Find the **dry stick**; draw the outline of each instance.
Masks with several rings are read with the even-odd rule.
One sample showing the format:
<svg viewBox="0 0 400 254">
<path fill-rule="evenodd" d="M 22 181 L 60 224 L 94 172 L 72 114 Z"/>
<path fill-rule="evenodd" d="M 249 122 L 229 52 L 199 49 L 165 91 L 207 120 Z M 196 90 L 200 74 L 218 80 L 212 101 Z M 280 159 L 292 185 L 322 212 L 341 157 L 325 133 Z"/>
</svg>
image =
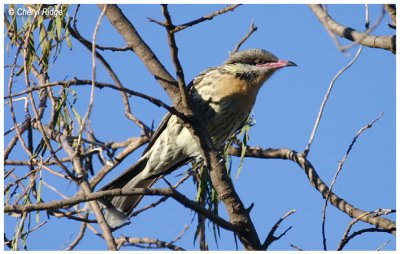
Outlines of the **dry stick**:
<svg viewBox="0 0 400 254">
<path fill-rule="evenodd" d="M 67 174 L 72 180 L 77 181 L 77 178 L 69 171 L 65 165 L 60 162 L 46 134 L 45 128 L 44 127 L 41 121 L 41 113 L 37 111 L 35 100 L 32 94 L 30 92 L 28 95 L 31 101 L 33 110 L 35 115 L 36 121 L 31 123 L 30 127 L 37 128 L 41 132 L 43 140 L 52 155 L 57 163 Z M 28 90 L 29 88 L 30 90 L 29 73 L 27 62 L 27 54 L 25 51 L 24 59 L 24 70 L 25 82 Z M 29 42 L 29 36 L 27 36 L 24 43 L 25 50 L 26 52 Z M 32 22 L 30 26 L 27 34 L 29 35 L 33 26 L 33 22 L 36 20 L 38 12 L 35 15 L 34 21 Z M 30 154 L 30 158 L 34 157 L 33 156 L 29 151 L 28 154 Z M 11 106 L 11 99 L 10 101 L 10 108 Z M 18 131 L 17 129 L 17 133 L 18 135 Z M 8 94 L 11 94 L 11 90 L 10 93 Z"/>
<path fill-rule="evenodd" d="M 371 232 L 382 232 L 387 233 L 387 230 L 378 228 L 364 228 L 366 229 L 362 229 L 355 232 L 350 235 L 345 241 L 343 247 L 352 239 L 355 237 L 364 233 Z M 341 249 L 343 248 L 339 249 L 339 250 L 343 250 Z"/>
<path fill-rule="evenodd" d="M 322 215 L 322 228 L 323 244 L 325 252 L 327 250 L 326 239 L 326 233 L 325 229 L 326 215 L 327 208 L 329 197 L 336 182 L 338 176 L 342 169 L 344 164 L 348 157 L 354 145 L 361 134 L 366 130 L 372 127 L 374 123 L 375 123 L 382 117 L 383 113 L 382 113 L 370 123 L 361 128 L 353 139 L 346 152 L 346 153 L 342 159 L 339 163 L 338 168 L 332 181 L 329 187 L 328 193 L 327 195 L 328 199 L 325 199 Z"/>
<path fill-rule="evenodd" d="M 184 206 L 192 210 L 205 215 L 208 219 L 221 227 L 230 231 L 236 232 L 241 229 L 201 206 L 196 202 L 189 199 L 185 196 L 172 188 L 165 189 L 153 188 L 148 189 L 144 188 L 136 188 L 136 189 L 125 191 L 121 189 L 117 189 L 88 193 L 80 193 L 82 194 L 65 200 L 53 201 L 47 203 L 31 204 L 21 205 L 17 204 L 13 205 L 8 205 L 4 207 L 4 213 L 20 213 L 36 211 L 56 209 L 75 205 L 79 203 L 97 200 L 104 197 L 139 195 L 162 196 L 167 196 L 171 197 Z M 69 154 L 72 148 L 67 148 Z"/>
<path fill-rule="evenodd" d="M 16 131 L 18 137 L 24 150 L 25 150 L 29 157 L 29 158 L 33 158 L 32 130 L 32 126 L 30 124 L 30 117 L 28 107 L 28 99 L 25 100 L 25 114 L 26 112 L 25 121 L 27 123 L 26 127 L 28 131 L 28 147 L 23 140 L 20 132 L 17 125 L 15 115 L 12 104 L 13 99 L 10 99 L 10 108 L 12 117 Z M 26 37 L 23 45 L 22 50 L 24 58 L 23 60 L 24 70 L 24 75 L 27 88 L 31 85 L 29 85 L 28 55 L 28 51 L 30 34 L 33 28 L 33 23 L 35 23 L 37 16 L 35 13 L 33 20 L 25 34 Z M 26 193 L 32 192 L 33 195 L 36 199 L 36 175 L 32 175 L 26 191 L 16 202 L 17 202 L 24 197 Z M 12 72 L 9 85 L 9 94 L 11 93 L 12 83 L 15 67 L 15 62 L 12 69 Z M 18 51 L 17 50 L 15 61 L 18 57 L 22 44 L 19 44 Z M 30 163 L 29 167 L 31 172 L 34 170 L 33 165 Z M 34 108 L 34 102 L 31 97 L 32 104 Z"/>
<path fill-rule="evenodd" d="M 91 191 L 90 185 L 86 179 L 85 180 L 85 175 L 83 167 L 80 159 L 77 155 L 73 149 L 69 144 L 67 139 L 65 137 L 61 137 L 61 144 L 63 148 L 68 155 L 71 159 L 74 168 L 81 180 L 78 184 L 85 195 L 90 195 Z M 90 201 L 89 204 L 96 217 L 97 220 L 100 227 L 103 231 L 103 235 L 106 241 L 107 245 L 110 250 L 116 250 L 116 244 L 112 235 L 109 227 L 106 222 L 99 206 L 96 201 Z"/>
<path fill-rule="evenodd" d="M 364 37 L 369 35 L 369 34 L 375 30 L 382 21 L 385 16 L 385 11 L 383 7 L 380 15 L 376 21 L 370 27 L 369 22 L 366 22 L 366 29 L 364 32 Z M 346 51 L 351 48 L 359 44 L 356 40 L 348 45 L 341 46 L 340 50 L 342 51 Z M 368 5 L 366 5 L 366 8 L 368 8 Z M 368 20 L 368 16 L 366 17 Z M 370 14 L 366 14 L 368 15 Z"/>
<path fill-rule="evenodd" d="M 350 238 L 348 235 L 349 234 L 351 229 L 356 223 L 360 221 L 361 218 L 367 215 L 374 213 L 377 215 L 375 216 L 386 215 L 394 212 L 396 210 L 385 210 L 379 209 L 373 212 L 366 212 L 362 214 L 357 218 L 353 219 L 349 224 L 345 231 L 337 249 L 337 251 L 338 251 L 342 250 L 345 246 L 351 239 L 352 238 L 356 236 L 357 235 L 355 235 Z M 381 231 L 384 232 L 388 232 L 386 231 Z"/>
<path fill-rule="evenodd" d="M 102 19 L 107 8 L 107 5 L 105 5 L 97 21 L 93 32 L 92 40 L 91 57 L 92 55 L 91 61 L 92 59 L 92 79 L 90 95 L 89 102 L 87 109 L 82 121 L 80 128 L 78 132 L 78 142 L 77 140 L 78 145 L 76 147 L 75 152 L 77 153 L 78 150 L 80 146 L 83 132 L 86 128 L 86 122 L 89 121 L 92 109 L 94 102 L 94 95 L 96 79 L 96 39 L 97 33 L 101 23 Z"/>
<path fill-rule="evenodd" d="M 30 175 L 37 173 L 38 169 L 30 171 L 28 173 L 21 177 L 17 179 L 13 182 L 8 184 L 8 185 L 4 187 L 4 191 L 3 191 L 4 193 L 8 192 L 10 188 L 18 184 L 22 181 L 27 179 L 27 178 L 32 176 Z M 12 171 L 7 174 L 8 176 L 14 172 Z"/>
<path fill-rule="evenodd" d="M 77 236 L 76 237 L 71 243 L 65 250 L 66 251 L 70 251 L 74 249 L 80 242 L 82 240 L 87 228 L 87 224 L 86 222 L 82 222 L 81 227 L 79 231 Z M 88 218 L 88 214 L 87 213 L 84 216 L 86 220 Z"/>
<path fill-rule="evenodd" d="M 16 135 L 21 144 L 21 145 L 24 150 L 29 156 L 30 157 L 32 157 L 29 150 L 22 137 L 22 134 L 20 130 L 17 126 L 17 122 L 14 110 L 13 104 L 13 100 L 10 98 L 9 102 L 10 112 L 13 121 L 15 132 L 16 130 Z M 8 95 L 12 94 L 12 90 L 13 82 L 15 74 L 16 62 L 18 59 L 19 54 L 23 46 L 20 44 L 17 49 L 17 51 L 14 58 L 14 62 L 11 69 L 10 78 L 8 84 Z M 11 147 L 10 148 L 13 148 L 16 143 Z M 25 132 L 26 128 L 22 130 Z M 9 149 L 10 153 L 12 149 Z"/>
<path fill-rule="evenodd" d="M 147 210 L 153 208 L 166 201 L 169 197 L 170 196 L 164 196 L 157 201 L 150 204 L 142 208 L 135 211 L 129 216 L 130 218 L 134 217 Z M 191 175 L 187 174 L 176 183 L 173 187 L 175 189 L 180 185 L 186 181 L 190 176 Z"/>
<path fill-rule="evenodd" d="M 135 124 L 141 128 L 144 135 L 148 135 L 149 132 L 150 134 L 150 128 L 146 125 L 139 119 L 132 114 L 130 105 L 129 100 L 125 92 L 121 90 L 121 94 L 124 107 L 125 115 L 128 119 L 135 123 Z M 116 85 L 116 86 L 120 88 L 124 88 L 117 75 L 114 71 L 111 66 L 100 53 L 96 51 L 96 56 L 107 70 L 110 76 Z M 82 37 L 77 29 L 75 22 L 74 24 L 74 28 L 72 28 L 68 23 L 71 34 L 71 35 L 84 45 L 87 49 L 92 50 L 93 46 L 91 42 Z"/>
<path fill-rule="evenodd" d="M 164 67 L 154 53 L 149 47 L 143 40 L 138 33 L 135 28 L 126 17 L 118 7 L 117 5 L 108 5 L 108 8 L 106 14 L 110 22 L 118 32 L 118 33 L 122 35 L 127 44 L 128 44 L 150 72 L 154 75 L 154 77 L 162 86 L 166 91 L 171 99 L 174 100 L 177 94 L 179 94 L 179 89 L 177 83 L 168 71 Z M 101 10 L 104 5 L 98 5 Z"/>
<path fill-rule="evenodd" d="M 311 163 L 304 155 L 304 153 L 299 153 L 290 149 L 271 149 L 273 148 L 266 149 L 247 147 L 245 153 L 246 157 L 262 158 L 267 159 L 279 159 L 290 160 L 298 164 L 304 172 L 309 180 L 311 185 L 322 194 L 323 198 L 328 198 L 331 204 L 338 209 L 353 218 L 357 218 L 366 212 L 355 207 L 332 192 L 329 197 L 327 196 L 329 188 L 322 180 L 319 176 Z M 362 221 L 386 230 L 391 234 L 396 235 L 396 224 L 392 221 L 388 219 L 369 215 L 367 215 L 360 218 L 360 221 Z M 241 156 L 241 148 L 230 147 L 228 151 L 230 155 L 237 156 Z"/>
<path fill-rule="evenodd" d="M 126 93 L 130 95 L 139 97 L 144 99 L 150 102 L 159 107 L 161 107 L 167 110 L 172 114 L 175 114 L 173 109 L 165 103 L 160 100 L 142 93 L 123 87 L 118 87 L 112 84 L 108 83 L 100 82 L 95 82 L 95 86 L 101 89 L 106 87 L 112 89 Z M 75 86 L 91 85 L 91 80 L 74 79 L 67 81 L 58 81 L 41 85 L 36 86 L 22 91 L 15 94 L 10 94 L 4 97 L 6 99 L 13 98 L 37 90 L 47 87 L 60 86 L 66 87 Z"/>
<path fill-rule="evenodd" d="M 310 136 L 309 141 L 304 151 L 305 157 L 307 156 L 310 150 L 311 145 L 313 141 L 318 127 L 321 120 L 324 109 L 336 80 L 340 77 L 340 75 L 344 73 L 347 69 L 351 67 L 358 58 L 364 46 L 360 46 L 354 58 L 344 67 L 337 73 L 331 81 L 329 85 L 328 89 L 325 95 L 319 110 L 317 118 Z"/>
<path fill-rule="evenodd" d="M 384 7 L 385 10 L 389 15 L 392 21 L 392 24 L 388 24 L 389 26 L 390 27 L 394 29 L 396 28 L 396 5 L 394 4 L 385 4 Z"/>
<path fill-rule="evenodd" d="M 375 48 L 379 48 L 391 51 L 394 55 L 396 52 L 396 36 L 379 36 L 367 35 L 349 27 L 346 27 L 338 23 L 323 9 L 321 5 L 317 4 L 310 4 L 309 7 L 317 17 L 322 24 L 329 29 L 334 33 L 339 36 L 358 43 L 365 46 Z"/>
<path fill-rule="evenodd" d="M 325 227 L 326 217 L 326 211 L 328 203 L 328 199 L 335 183 L 338 176 L 341 170 L 343 165 L 347 158 L 352 148 L 358 137 L 362 132 L 362 131 L 357 134 L 357 135 L 353 140 L 353 141 L 349 147 L 344 157 L 339 164 L 337 171 L 335 175 L 329 188 L 327 196 L 328 198 L 325 199 L 322 215 L 322 231 L 323 243 L 323 247 L 326 252 L 327 249 L 327 244 Z M 368 30 L 369 28 L 369 11 L 367 3 L 365 6 L 365 29 Z M 359 50 L 361 52 L 363 46 L 361 46 Z M 357 56 L 356 54 L 355 58 L 356 60 Z"/>
<path fill-rule="evenodd" d="M 171 32 L 175 33 L 180 31 L 189 27 L 197 24 L 207 20 L 211 20 L 215 17 L 219 15 L 223 14 L 227 12 L 235 10 L 236 8 L 240 6 L 240 4 L 234 4 L 236 5 L 231 5 L 224 8 L 220 10 L 213 12 L 206 16 L 204 16 L 200 18 L 186 23 L 181 25 L 176 26 Z"/>
<path fill-rule="evenodd" d="M 48 221 L 44 221 L 40 223 L 33 228 L 22 234 L 22 237 L 24 237 L 29 234 L 40 228 L 45 225 Z"/>
<path fill-rule="evenodd" d="M 185 224 L 183 230 L 179 233 L 175 239 L 170 242 L 172 244 L 173 244 L 182 238 L 185 233 L 186 233 L 189 228 L 189 226 Z"/>
<path fill-rule="evenodd" d="M 205 21 L 210 20 L 217 16 L 233 10 L 240 6 L 240 4 L 235 4 L 237 5 L 231 5 L 219 10 L 213 12 L 208 15 L 199 18 L 183 24 L 179 25 L 174 25 L 170 26 L 170 31 L 171 33 L 175 33 L 183 30 L 190 27 L 198 24 Z M 157 24 L 161 26 L 165 27 L 169 26 L 164 22 L 161 22 L 154 19 L 148 16 L 148 20 Z"/>
<path fill-rule="evenodd" d="M 305 250 L 295 245 L 291 244 L 289 245 L 294 249 L 298 251 L 303 251 Z"/>
<path fill-rule="evenodd" d="M 387 245 L 392 241 L 388 240 L 386 241 L 379 246 L 378 247 L 375 251 L 380 251 Z"/>
<path fill-rule="evenodd" d="M 180 251 L 182 251 L 186 250 L 182 248 L 171 243 L 155 239 L 145 237 L 141 238 L 131 237 L 126 237 L 122 236 L 122 237 L 116 239 L 118 249 L 120 249 L 121 248 L 123 244 L 127 243 L 134 246 L 146 248 L 151 248 L 152 244 L 153 245 L 157 246 L 154 248 L 167 248 L 171 250 Z M 144 244 L 148 246 L 146 247 L 142 246 L 142 244 Z"/>
<path fill-rule="evenodd" d="M 183 69 L 180 63 L 178 56 L 178 48 L 176 44 L 175 37 L 174 33 L 170 30 L 173 25 L 172 22 L 171 17 L 169 13 L 167 4 L 161 4 L 162 12 L 166 20 L 165 21 L 168 42 L 171 54 L 172 61 L 175 67 L 179 90 L 183 108 L 188 111 L 183 113 L 188 116 L 188 114 L 193 114 L 191 100 L 187 91 L 185 82 Z"/>
<path fill-rule="evenodd" d="M 283 232 L 283 233 L 276 237 L 274 234 L 279 227 L 280 227 L 280 223 L 287 218 L 287 217 L 296 212 L 294 209 L 289 211 L 276 222 L 270 231 L 262 246 L 264 250 L 267 250 L 268 248 L 273 242 L 278 240 L 286 234 L 291 228 L 292 227 L 290 227 Z"/>
<path fill-rule="evenodd" d="M 238 43 L 235 47 L 230 54 L 236 53 L 240 48 L 245 41 L 248 40 L 251 35 L 258 29 L 255 25 L 255 24 L 254 20 L 253 20 L 250 26 L 250 30 L 248 32 Z"/>
<path fill-rule="evenodd" d="M 90 181 L 90 185 L 93 190 L 97 185 L 110 171 L 116 167 L 129 155 L 140 147 L 145 144 L 150 140 L 147 136 L 142 136 L 132 140 L 132 141 L 127 147 L 116 156 L 114 158 L 114 163 L 104 165 Z"/>
<path fill-rule="evenodd" d="M 71 159 L 75 170 L 82 180 L 79 184 L 84 194 L 88 194 L 92 191 L 88 182 L 85 178 L 85 173 L 80 159 L 78 155 L 77 156 L 77 151 L 74 151 L 65 138 L 62 138 L 61 144 L 68 155 Z M 88 203 L 95 215 L 99 225 L 103 232 L 103 236 L 110 251 L 111 250 L 116 250 L 116 245 L 115 240 L 100 208 L 98 203 L 96 201 L 92 201 Z M 101 20 L 105 13 L 107 9 L 107 5 L 102 7 L 102 11 L 97 22 L 95 32 L 95 34 L 100 24 Z M 87 117 L 89 117 L 90 113 L 91 106 L 93 102 L 92 97 L 93 99 L 93 94 L 91 94 L 91 103 L 87 113 Z M 93 78 L 92 89 L 94 86 L 95 74 Z M 84 128 L 84 123 L 83 126 L 81 130 Z M 92 59 L 95 59 L 94 55 Z"/>
</svg>

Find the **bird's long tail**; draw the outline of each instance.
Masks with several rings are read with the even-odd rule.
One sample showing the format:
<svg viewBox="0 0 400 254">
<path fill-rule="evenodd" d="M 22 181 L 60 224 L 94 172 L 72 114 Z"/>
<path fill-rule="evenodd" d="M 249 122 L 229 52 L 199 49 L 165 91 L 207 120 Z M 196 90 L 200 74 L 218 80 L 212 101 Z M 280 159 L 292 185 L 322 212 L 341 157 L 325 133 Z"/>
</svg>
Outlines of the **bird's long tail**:
<svg viewBox="0 0 400 254">
<path fill-rule="evenodd" d="M 105 210 L 105 218 L 107 222 L 111 228 L 115 229 L 121 226 L 126 223 L 129 219 L 129 215 L 131 212 L 137 205 L 143 196 L 144 195 L 134 195 L 132 196 L 117 196 L 107 199 L 108 198 L 99 201 L 104 204 Z M 148 188 L 152 186 L 156 180 L 156 178 L 144 179 L 143 178 L 141 173 L 146 166 L 147 160 L 146 158 L 142 158 L 142 159 L 123 172 L 123 173 L 111 182 L 105 186 L 100 189 L 101 191 L 114 189 L 131 190 L 135 188 Z"/>
</svg>

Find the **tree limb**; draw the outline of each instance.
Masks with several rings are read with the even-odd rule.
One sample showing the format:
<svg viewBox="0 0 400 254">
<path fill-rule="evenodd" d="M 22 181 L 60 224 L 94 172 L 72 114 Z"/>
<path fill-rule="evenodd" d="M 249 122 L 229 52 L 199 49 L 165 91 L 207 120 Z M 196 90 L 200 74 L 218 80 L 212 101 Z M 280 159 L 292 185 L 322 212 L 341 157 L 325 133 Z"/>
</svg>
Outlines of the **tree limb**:
<svg viewBox="0 0 400 254">
<path fill-rule="evenodd" d="M 328 29 L 335 34 L 339 36 L 358 43 L 365 46 L 373 48 L 379 48 L 384 49 L 396 54 L 396 36 L 375 36 L 360 32 L 350 27 L 346 27 L 339 23 L 334 20 L 320 4 L 310 4 L 309 7 L 314 13 L 321 23 Z"/>
<path fill-rule="evenodd" d="M 290 160 L 298 164 L 304 172 L 309 180 L 311 185 L 318 191 L 321 193 L 324 199 L 328 198 L 332 205 L 353 218 L 357 218 L 361 215 L 367 212 L 357 208 L 338 196 L 332 191 L 328 197 L 329 188 L 321 179 L 312 165 L 302 153 L 297 153 L 296 151 L 288 149 L 268 149 L 252 148 L 250 147 L 246 149 L 245 156 L 248 157 L 252 157 L 268 159 L 279 159 Z M 370 214 L 360 218 L 360 220 L 375 226 L 386 230 L 396 236 L 396 223 L 388 219 L 379 217 Z M 241 156 L 241 148 L 234 147 L 230 147 L 228 151 L 230 155 L 237 156 Z"/>
</svg>

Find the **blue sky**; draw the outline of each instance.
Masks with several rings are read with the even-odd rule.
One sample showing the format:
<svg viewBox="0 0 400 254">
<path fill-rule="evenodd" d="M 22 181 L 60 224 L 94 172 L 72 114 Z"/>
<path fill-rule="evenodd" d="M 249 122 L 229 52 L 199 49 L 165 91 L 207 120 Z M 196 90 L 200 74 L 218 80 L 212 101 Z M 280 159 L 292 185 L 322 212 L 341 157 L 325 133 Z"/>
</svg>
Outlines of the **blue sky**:
<svg viewBox="0 0 400 254">
<path fill-rule="evenodd" d="M 351 49 L 348 57 L 339 52 L 326 31 L 306 5 L 244 5 L 234 11 L 180 32 L 176 36 L 179 49 L 179 55 L 187 83 L 204 69 L 224 62 L 236 44 L 248 30 L 253 19 L 258 30 L 241 48 L 265 48 L 281 58 L 295 62 L 299 67 L 283 69 L 274 75 L 260 91 L 254 110 L 256 122 L 250 133 L 250 145 L 266 148 L 287 148 L 302 151 L 306 146 L 322 100 L 331 79 L 354 55 L 358 47 Z M 370 129 L 363 133 L 353 148 L 334 189 L 338 195 L 360 209 L 396 208 L 395 189 L 395 56 L 390 52 L 378 49 L 364 48 L 357 62 L 337 80 L 327 105 L 308 158 L 326 183 L 330 183 L 343 156 L 356 133 L 383 112 L 383 117 Z M 285 237 L 271 245 L 270 250 L 289 250 L 291 243 L 305 250 L 322 250 L 321 215 L 324 202 L 320 193 L 313 189 L 304 174 L 297 165 L 291 162 L 278 160 L 246 159 L 240 175 L 233 183 L 245 206 L 255 203 L 251 216 L 261 239 L 265 237 L 276 220 L 291 209 L 297 209 L 296 213 L 283 222 L 278 234 L 288 227 L 293 226 Z M 121 235 L 156 238 L 166 241 L 174 240 L 186 223 L 190 228 L 176 244 L 187 249 L 198 249 L 198 243 L 192 244 L 196 226 L 194 213 L 173 201 L 169 201 L 133 219 L 130 225 L 113 233 L 117 237 Z M 113 90 L 96 90 L 91 125 L 98 139 L 106 141 L 121 141 L 140 134 L 140 130 L 125 118 L 120 95 Z M 169 71 L 174 74 L 164 28 L 148 21 L 147 17 L 163 20 L 159 5 L 120 5 L 123 11 Z M 134 54 L 125 52 L 103 52 L 125 87 L 151 95 L 169 103 L 168 97 Z M 80 223 L 50 218 L 46 226 L 31 234 L 27 246 L 32 250 L 61 250 L 78 234 Z M 56 62 L 49 69 L 51 81 L 73 78 L 91 79 L 91 54 L 73 39 L 73 50 L 64 47 Z M 364 5 L 338 5 L 329 7 L 330 13 L 337 21 L 359 30 L 364 30 Z M 327 239 L 329 248 L 335 250 L 351 218 L 330 206 L 327 212 Z M 225 5 L 171 5 L 169 9 L 174 23 L 180 24 L 207 14 Z M 395 250 L 395 238 L 389 234 L 369 233 L 356 238 L 349 243 L 347 250 L 373 250 L 386 241 L 391 240 L 384 250 Z M 135 97 L 130 98 L 133 113 L 148 125 L 159 123 L 166 111 Z M 90 39 L 100 12 L 95 5 L 82 5 L 78 14 L 78 29 L 83 36 Z M 105 17 L 97 35 L 99 45 L 121 47 L 126 45 Z M 106 250 L 106 244 L 89 230 L 76 250 Z M 236 249 L 232 233 L 222 230 L 218 242 L 219 250 Z M 78 95 L 77 109 L 83 115 L 88 104 L 90 88 L 76 88 Z M 137 160 L 141 150 L 134 153 L 108 176 L 106 182 Z M 374 33 L 378 35 L 390 35 L 394 32 L 386 26 L 390 21 L 386 16 Z M 189 198 L 195 198 L 195 188 L 190 180 L 178 189 Z M 11 237 L 15 224 L 15 218 L 5 215 L 5 233 Z M 77 190 L 73 184 L 63 183 L 57 188 L 67 195 L 73 195 Z M 113 82 L 99 63 L 97 71 L 97 81 Z M 370 5 L 371 24 L 379 17 L 381 5 Z M 43 178 L 51 184 L 60 183 L 59 179 L 43 171 Z M 14 86 L 14 92 L 25 89 L 23 78 L 19 77 Z M 169 181 L 176 182 L 186 166 L 168 176 Z M 206 236 L 211 249 L 217 249 L 211 230 Z M 11 156 L 15 159 L 27 159 L 19 147 Z M 5 52 L 5 64 L 11 63 L 15 49 Z M 6 130 L 12 126 L 6 105 L 4 124 Z M 147 198 L 142 202 L 142 206 L 158 199 Z M 5 69 L 4 83 L 8 82 L 9 69 Z M 48 193 L 48 199 L 61 199 L 57 195 Z M 355 228 L 360 229 L 370 225 L 359 223 Z M 71 16 L 76 7 L 72 5 L 69 11 Z M 166 187 L 161 181 L 155 187 Z M 220 214 L 226 218 L 223 205 Z M 5 145 L 10 140 L 10 135 L 5 137 Z M 235 158 L 234 169 L 240 163 Z M 43 213 L 40 221 L 48 219 Z M 51 239 L 44 246 L 43 239 Z M 26 168 L 20 167 L 21 172 L 26 172 Z M 23 113 L 17 119 L 23 121 Z"/>
</svg>

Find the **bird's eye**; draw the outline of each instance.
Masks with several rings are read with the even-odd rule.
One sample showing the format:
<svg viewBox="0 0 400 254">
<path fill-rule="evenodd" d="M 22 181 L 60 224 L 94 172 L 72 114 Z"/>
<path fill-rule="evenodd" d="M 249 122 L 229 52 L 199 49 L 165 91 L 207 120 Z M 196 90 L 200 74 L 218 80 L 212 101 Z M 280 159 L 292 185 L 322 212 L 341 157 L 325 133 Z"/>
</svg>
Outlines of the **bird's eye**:
<svg viewBox="0 0 400 254">
<path fill-rule="evenodd" d="M 262 64 L 265 62 L 261 59 L 256 59 L 255 62 L 255 64 Z"/>
</svg>

